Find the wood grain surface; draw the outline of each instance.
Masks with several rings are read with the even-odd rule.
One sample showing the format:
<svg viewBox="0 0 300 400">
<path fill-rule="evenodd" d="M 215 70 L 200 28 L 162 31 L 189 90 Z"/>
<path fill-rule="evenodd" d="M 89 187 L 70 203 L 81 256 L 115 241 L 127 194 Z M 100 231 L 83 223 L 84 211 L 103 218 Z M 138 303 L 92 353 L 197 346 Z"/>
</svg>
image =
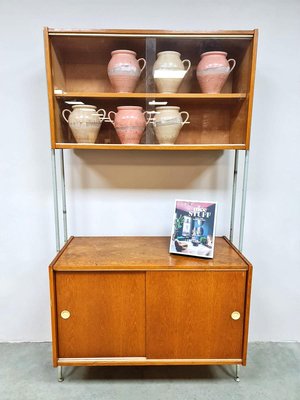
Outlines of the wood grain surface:
<svg viewBox="0 0 300 400">
<path fill-rule="evenodd" d="M 176 270 L 180 269 L 184 270 L 213 269 L 211 270 L 233 269 L 248 270 L 248 263 L 225 238 L 217 237 L 215 244 L 215 253 L 213 259 L 204 259 L 186 256 L 170 254 L 169 249 L 170 237 L 150 237 L 75 237 L 69 243 L 58 259 L 52 264 L 55 271 L 71 271 L 88 270 L 92 271 L 103 270 L 156 270 L 154 269 Z"/>
<path fill-rule="evenodd" d="M 147 311 L 146 332 L 146 356 L 150 359 L 162 358 L 167 359 L 191 358 L 202 359 L 241 359 L 243 352 L 243 328 L 245 301 L 246 272 L 190 272 L 186 273 L 178 272 L 153 272 L 147 272 L 146 285 L 146 307 Z M 234 311 L 238 311 L 241 315 L 240 320 L 233 320 L 230 315 Z"/>
<path fill-rule="evenodd" d="M 145 273 L 134 272 L 128 273 L 109 272 L 85 273 L 60 272 L 56 274 L 56 292 L 58 336 L 58 357 L 134 357 L 145 356 Z M 61 313 L 65 309 L 71 313 L 68 319 L 61 318 Z"/>
</svg>

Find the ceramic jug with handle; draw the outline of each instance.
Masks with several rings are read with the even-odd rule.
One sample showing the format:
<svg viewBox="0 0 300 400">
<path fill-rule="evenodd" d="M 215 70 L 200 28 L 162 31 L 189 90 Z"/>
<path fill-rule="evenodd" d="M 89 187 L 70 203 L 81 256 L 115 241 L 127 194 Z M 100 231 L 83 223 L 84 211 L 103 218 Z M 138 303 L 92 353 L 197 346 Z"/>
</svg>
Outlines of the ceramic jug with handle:
<svg viewBox="0 0 300 400">
<path fill-rule="evenodd" d="M 156 107 L 156 111 L 154 116 L 152 120 L 154 126 L 154 130 L 159 143 L 162 144 L 174 144 L 178 136 L 183 125 L 187 124 L 189 117 L 189 113 L 185 111 L 180 112 L 180 107 L 174 106 L 162 106 L 160 107 Z M 182 115 L 187 116 L 183 121 Z"/>
<path fill-rule="evenodd" d="M 113 110 L 108 113 L 108 118 L 110 122 L 114 125 L 116 132 L 122 144 L 139 144 L 147 123 L 145 118 L 146 112 L 142 112 L 142 107 L 138 106 L 118 106 L 116 114 Z"/>
<path fill-rule="evenodd" d="M 73 105 L 72 108 L 74 110 L 65 109 L 61 112 L 64 119 L 69 125 L 69 126 L 77 143 L 95 143 L 102 123 L 106 115 L 106 111 L 102 109 L 97 110 L 97 107 L 92 105 Z M 67 119 L 66 115 L 67 111 L 69 113 L 69 117 Z"/>
<path fill-rule="evenodd" d="M 162 93 L 176 93 L 178 90 L 182 81 L 186 74 L 189 70 L 191 66 L 191 62 L 186 59 L 181 62 L 181 54 L 175 51 L 162 51 L 157 54 L 157 59 L 153 67 L 153 75 L 155 83 L 159 92 Z"/>
<path fill-rule="evenodd" d="M 201 59 L 197 67 L 197 77 L 202 93 L 220 93 L 230 73 L 234 68 L 236 64 L 236 60 L 232 59 L 227 60 L 227 53 L 220 51 L 212 51 L 201 54 Z M 230 68 L 230 63 L 233 65 Z"/>
<path fill-rule="evenodd" d="M 129 93 L 134 92 L 141 73 L 144 69 L 146 65 L 146 61 L 144 58 L 136 59 L 136 52 L 129 50 L 116 50 L 111 52 L 112 57 L 109 62 L 107 71 L 111 83 L 113 88 L 116 92 L 120 92 Z M 142 61 L 142 66 L 139 65 Z"/>
</svg>

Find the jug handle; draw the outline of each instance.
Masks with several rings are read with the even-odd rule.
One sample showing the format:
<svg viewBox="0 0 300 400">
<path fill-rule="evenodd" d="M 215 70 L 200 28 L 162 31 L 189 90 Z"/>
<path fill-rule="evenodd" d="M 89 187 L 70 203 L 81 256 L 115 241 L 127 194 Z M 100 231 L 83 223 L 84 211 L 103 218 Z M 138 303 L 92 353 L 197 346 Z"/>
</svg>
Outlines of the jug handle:
<svg viewBox="0 0 300 400">
<path fill-rule="evenodd" d="M 143 58 L 141 58 L 136 61 L 140 64 L 140 61 L 143 61 L 143 66 L 142 67 L 140 66 L 141 71 L 140 72 L 141 74 L 144 69 L 145 69 L 146 65 L 146 60 Z"/>
<path fill-rule="evenodd" d="M 66 116 L 65 117 L 65 112 L 69 112 L 71 115 L 71 111 L 69 109 L 65 109 L 62 111 L 62 115 L 65 121 L 68 123 L 68 120 Z"/>
<path fill-rule="evenodd" d="M 144 117 L 146 121 L 146 125 L 147 125 L 151 122 L 153 122 L 152 115 L 150 114 L 153 114 L 149 111 L 144 111 L 146 112 L 143 112 Z M 149 114 L 148 120 L 147 118 L 146 118 L 148 114 Z"/>
<path fill-rule="evenodd" d="M 183 60 L 182 62 L 184 66 L 184 63 L 187 63 L 187 68 L 185 69 L 186 73 L 190 70 L 191 65 L 191 61 L 187 59 Z"/>
<path fill-rule="evenodd" d="M 228 62 L 229 64 L 231 60 L 232 64 L 233 62 L 231 69 L 230 67 L 229 73 L 234 69 L 236 65 L 236 61 L 233 59 L 229 59 Z"/>
<path fill-rule="evenodd" d="M 110 122 L 114 125 L 112 126 L 115 126 L 115 122 L 114 121 L 116 113 L 114 111 L 110 111 L 108 114 L 108 118 L 109 122 Z M 111 115 L 114 114 L 114 119 L 111 118 Z"/>
<path fill-rule="evenodd" d="M 183 111 L 179 113 L 181 114 L 179 115 L 185 114 L 186 115 L 186 119 L 182 122 L 182 125 L 190 123 L 188 121 L 189 117 L 189 113 L 185 111 Z"/>
<path fill-rule="evenodd" d="M 99 118 L 102 120 L 104 120 L 106 115 L 106 111 L 103 109 L 99 109 L 95 112 L 98 114 L 100 113 L 98 112 L 102 112 L 102 115 L 99 115 Z"/>
</svg>

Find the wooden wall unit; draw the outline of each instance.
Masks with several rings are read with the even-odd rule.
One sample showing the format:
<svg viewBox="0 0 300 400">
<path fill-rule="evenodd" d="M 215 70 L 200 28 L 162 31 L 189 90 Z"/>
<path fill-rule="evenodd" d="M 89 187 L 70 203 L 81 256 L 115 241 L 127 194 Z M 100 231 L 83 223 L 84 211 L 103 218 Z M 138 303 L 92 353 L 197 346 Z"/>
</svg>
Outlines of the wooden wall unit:
<svg viewBox="0 0 300 400">
<path fill-rule="evenodd" d="M 45 28 L 44 33 L 47 76 L 55 199 L 57 206 L 57 191 L 55 153 L 56 149 L 147 150 L 247 150 L 250 146 L 250 133 L 258 30 L 244 31 L 192 32 L 125 30 L 60 30 Z M 49 266 L 54 366 L 81 365 L 155 365 L 246 364 L 252 266 L 227 238 L 216 238 L 214 259 L 205 259 L 169 254 L 169 237 L 71 237 Z M 121 105 L 140 105 L 147 111 L 153 110 L 150 100 L 166 101 L 168 105 L 175 105 L 190 113 L 190 124 L 184 126 L 174 145 L 159 145 L 151 129 L 147 128 L 139 145 L 121 145 L 112 125 L 104 120 L 95 144 L 76 143 L 67 123 L 62 119 L 61 110 L 72 107 L 66 102 L 75 100 L 103 108 L 108 112 Z M 107 74 L 107 66 L 112 51 L 120 48 L 135 50 L 138 56 L 146 58 L 147 66 L 134 93 L 113 93 Z M 201 94 L 196 77 L 196 68 L 202 52 L 221 49 L 228 53 L 228 58 L 236 58 L 237 64 L 220 94 Z M 157 93 L 152 76 L 152 68 L 158 51 L 178 50 L 184 59 L 189 58 L 193 64 L 178 93 L 171 94 Z M 56 207 L 57 248 L 59 246 L 58 207 Z M 66 213 L 64 214 L 65 240 L 67 236 Z M 64 190 L 64 174 L 62 169 L 62 195 Z M 242 210 L 246 203 L 242 197 Z"/>
</svg>

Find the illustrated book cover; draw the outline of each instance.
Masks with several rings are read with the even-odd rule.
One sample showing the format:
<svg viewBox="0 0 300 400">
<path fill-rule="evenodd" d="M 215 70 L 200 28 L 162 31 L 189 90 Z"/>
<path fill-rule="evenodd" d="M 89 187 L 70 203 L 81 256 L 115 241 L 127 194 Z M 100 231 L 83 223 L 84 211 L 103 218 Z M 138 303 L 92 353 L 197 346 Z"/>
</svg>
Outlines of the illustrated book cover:
<svg viewBox="0 0 300 400">
<path fill-rule="evenodd" d="M 217 208 L 217 203 L 213 202 L 182 200 L 175 200 L 175 210 L 170 245 L 170 253 L 173 253 L 192 256 L 208 258 L 213 258 L 215 237 L 216 214 Z"/>
</svg>

